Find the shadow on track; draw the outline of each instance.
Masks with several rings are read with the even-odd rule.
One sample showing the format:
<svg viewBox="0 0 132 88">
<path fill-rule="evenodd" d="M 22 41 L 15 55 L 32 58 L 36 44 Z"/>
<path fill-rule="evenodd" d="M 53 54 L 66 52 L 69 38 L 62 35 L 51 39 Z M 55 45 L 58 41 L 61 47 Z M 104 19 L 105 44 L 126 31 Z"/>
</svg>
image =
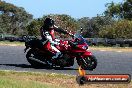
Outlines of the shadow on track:
<svg viewBox="0 0 132 88">
<path fill-rule="evenodd" d="M 44 69 L 48 70 L 52 69 L 57 70 L 77 70 L 79 69 L 71 68 L 66 68 L 54 67 L 42 66 L 44 67 L 32 67 L 31 65 L 27 64 L 0 64 L 0 66 L 11 66 L 23 68 L 29 68 L 40 69 Z"/>
</svg>

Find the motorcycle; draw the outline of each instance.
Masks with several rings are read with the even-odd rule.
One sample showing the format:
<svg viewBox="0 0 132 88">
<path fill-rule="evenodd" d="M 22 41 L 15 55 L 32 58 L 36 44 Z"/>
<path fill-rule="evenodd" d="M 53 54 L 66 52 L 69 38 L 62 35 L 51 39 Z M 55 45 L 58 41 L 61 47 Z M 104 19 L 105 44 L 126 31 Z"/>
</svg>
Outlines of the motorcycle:
<svg viewBox="0 0 132 88">
<path fill-rule="evenodd" d="M 69 67 L 73 66 L 74 65 L 74 61 L 75 59 L 77 60 L 77 64 L 83 69 L 88 70 L 92 70 L 96 68 L 97 64 L 97 60 L 95 56 L 87 49 L 89 49 L 85 39 L 84 39 L 80 33 L 76 33 L 74 34 L 70 34 L 72 35 L 72 39 L 68 40 L 60 40 L 60 44 L 59 46 L 55 46 L 61 51 L 62 54 L 61 57 L 59 57 L 56 59 L 52 61 L 52 56 L 54 56 L 56 52 L 52 50 L 48 50 L 46 49 L 50 47 L 50 44 L 48 40 L 44 42 L 46 43 L 44 45 L 42 41 L 43 40 L 36 39 L 38 38 L 34 39 L 27 39 L 27 41 L 25 41 L 25 44 L 26 48 L 24 49 L 25 53 L 27 51 L 26 57 L 28 62 L 33 66 L 37 67 L 40 66 L 49 66 L 48 62 L 52 63 L 52 66 L 59 66 L 60 68 Z"/>
</svg>

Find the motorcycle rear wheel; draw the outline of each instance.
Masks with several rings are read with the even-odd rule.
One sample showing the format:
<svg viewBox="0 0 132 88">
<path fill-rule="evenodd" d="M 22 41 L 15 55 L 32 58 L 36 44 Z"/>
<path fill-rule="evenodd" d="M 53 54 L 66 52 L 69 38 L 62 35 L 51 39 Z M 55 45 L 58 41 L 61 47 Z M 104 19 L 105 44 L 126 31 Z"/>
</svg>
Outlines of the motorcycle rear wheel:
<svg viewBox="0 0 132 88">
<path fill-rule="evenodd" d="M 95 69 L 97 65 L 97 61 L 96 57 L 92 55 L 93 56 L 89 56 L 85 58 L 81 58 L 81 59 L 77 61 L 78 65 L 82 67 L 80 68 L 87 70 L 91 70 L 91 71 Z"/>
</svg>

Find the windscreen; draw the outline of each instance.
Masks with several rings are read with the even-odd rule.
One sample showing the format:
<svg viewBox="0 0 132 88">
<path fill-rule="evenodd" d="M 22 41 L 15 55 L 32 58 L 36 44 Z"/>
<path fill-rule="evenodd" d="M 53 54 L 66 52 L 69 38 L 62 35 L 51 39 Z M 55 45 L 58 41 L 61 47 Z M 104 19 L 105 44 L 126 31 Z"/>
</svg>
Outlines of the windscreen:
<svg viewBox="0 0 132 88">
<path fill-rule="evenodd" d="M 80 33 L 76 33 L 74 38 L 76 39 L 77 38 L 80 40 L 76 43 L 82 44 L 86 43 L 86 41 Z"/>
</svg>

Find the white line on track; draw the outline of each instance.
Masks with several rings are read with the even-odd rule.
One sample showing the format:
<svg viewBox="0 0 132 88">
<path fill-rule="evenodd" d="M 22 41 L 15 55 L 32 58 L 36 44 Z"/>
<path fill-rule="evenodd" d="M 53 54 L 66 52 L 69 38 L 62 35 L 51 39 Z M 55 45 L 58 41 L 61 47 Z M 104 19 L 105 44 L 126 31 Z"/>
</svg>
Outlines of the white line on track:
<svg viewBox="0 0 132 88">
<path fill-rule="evenodd" d="M 108 51 L 110 50 L 98 50 L 102 52 Z M 124 51 L 115 51 L 113 52 L 117 52 L 120 53 Z"/>
<path fill-rule="evenodd" d="M 107 51 L 105 50 L 99 50 L 102 51 Z"/>
<path fill-rule="evenodd" d="M 18 46 L 16 45 L 8 45 L 11 46 Z"/>
<path fill-rule="evenodd" d="M 123 52 L 121 51 L 115 51 L 118 52 Z"/>
</svg>

